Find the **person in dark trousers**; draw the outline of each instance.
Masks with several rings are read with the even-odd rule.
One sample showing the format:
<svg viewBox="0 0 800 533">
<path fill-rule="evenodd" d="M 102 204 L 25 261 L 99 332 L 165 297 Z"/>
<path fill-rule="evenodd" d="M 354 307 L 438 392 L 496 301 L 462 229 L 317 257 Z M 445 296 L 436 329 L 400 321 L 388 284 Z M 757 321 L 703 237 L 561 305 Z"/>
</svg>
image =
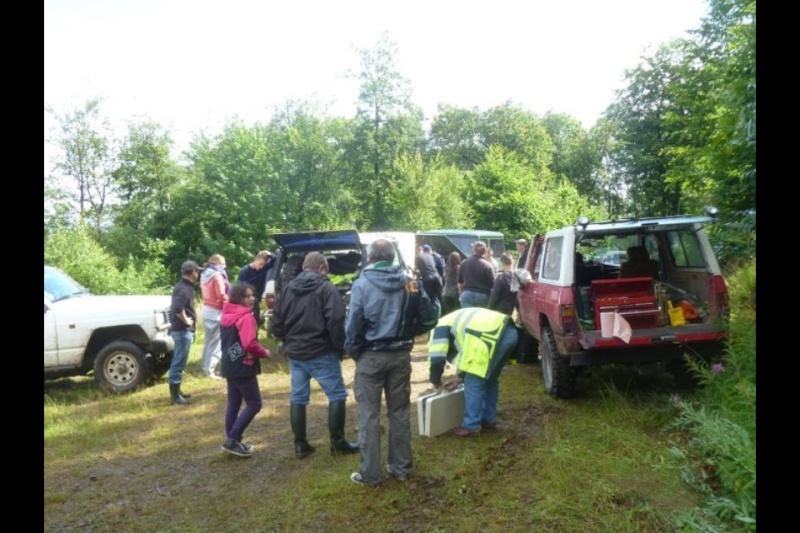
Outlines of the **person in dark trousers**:
<svg viewBox="0 0 800 533">
<path fill-rule="evenodd" d="M 274 258 L 272 253 L 267 250 L 261 250 L 250 264 L 244 266 L 239 272 L 237 280 L 238 283 L 249 283 L 255 288 L 256 300 L 253 305 L 253 313 L 259 327 L 264 324 L 264 319 L 261 314 L 261 308 L 260 303 L 263 295 L 270 270 L 274 263 Z"/>
<path fill-rule="evenodd" d="M 440 314 L 441 308 L 443 281 L 437 269 L 431 246 L 427 244 L 425 244 L 416 258 L 415 265 L 422 282 L 424 289 L 433 302 L 437 305 Z"/>
<path fill-rule="evenodd" d="M 227 405 L 225 417 L 225 426 L 226 438 L 221 449 L 238 456 L 248 457 L 252 455 L 253 445 L 242 442 L 244 432 L 262 407 L 262 400 L 257 377 L 262 372 L 259 359 L 272 357 L 269 350 L 260 345 L 257 338 L 257 323 L 252 314 L 253 301 L 258 299 L 255 288 L 246 282 L 230 288 L 229 300 L 224 306 L 220 321 L 221 341 L 221 359 L 222 375 L 227 381 Z M 243 401 L 246 407 L 239 412 Z"/>
<path fill-rule="evenodd" d="M 459 293 L 457 282 L 458 271 L 462 261 L 461 256 L 458 251 L 452 251 L 448 257 L 447 263 L 445 267 L 444 284 L 442 302 L 442 308 L 441 315 L 447 314 L 455 310 L 460 308 Z"/>
<path fill-rule="evenodd" d="M 187 399 L 190 395 L 181 393 L 182 375 L 188 361 L 189 351 L 195 335 L 196 312 L 194 306 L 194 284 L 199 277 L 200 268 L 195 261 L 185 261 L 181 267 L 181 278 L 175 285 L 172 292 L 170 309 L 171 313 L 170 334 L 174 342 L 173 355 L 168 376 L 168 381 L 172 403 L 182 405 L 189 404 Z"/>
<path fill-rule="evenodd" d="M 328 422 L 331 452 L 348 454 L 358 452 L 359 448 L 345 439 L 345 412 L 347 393 L 342 373 L 341 360 L 344 355 L 344 340 L 345 304 L 341 295 L 327 276 L 329 269 L 326 257 L 318 252 L 311 252 L 306 255 L 302 265 L 303 271 L 288 283 L 274 309 L 270 324 L 271 335 L 283 342 L 283 351 L 289 360 L 291 377 L 290 408 L 290 422 L 294 437 L 296 458 L 303 458 L 314 452 L 315 448 L 308 443 L 306 433 L 306 408 L 310 400 L 310 380 L 315 378 L 328 398 Z"/>
<path fill-rule="evenodd" d="M 414 344 L 414 338 L 427 332 L 436 324 L 438 310 L 417 279 L 409 279 L 400 266 L 392 266 L 395 256 L 393 245 L 385 239 L 378 239 L 370 246 L 368 258 L 370 265 L 352 285 L 350 304 L 346 325 L 346 350 L 356 362 L 354 387 L 358 406 L 359 445 L 361 452 L 360 470 L 350 475 L 350 480 L 359 485 L 377 486 L 384 481 L 381 460 L 381 429 L 380 420 L 382 399 L 385 395 L 388 422 L 388 450 L 386 467 L 390 476 L 404 481 L 413 467 L 411 443 L 410 408 L 411 351 Z"/>
<path fill-rule="evenodd" d="M 482 241 L 473 242 L 473 255 L 462 262 L 458 272 L 457 281 L 460 294 L 460 303 L 462 308 L 471 307 L 487 307 L 491 291 L 494 285 L 495 271 L 493 265 L 484 257 L 487 252 L 486 244 Z"/>
</svg>

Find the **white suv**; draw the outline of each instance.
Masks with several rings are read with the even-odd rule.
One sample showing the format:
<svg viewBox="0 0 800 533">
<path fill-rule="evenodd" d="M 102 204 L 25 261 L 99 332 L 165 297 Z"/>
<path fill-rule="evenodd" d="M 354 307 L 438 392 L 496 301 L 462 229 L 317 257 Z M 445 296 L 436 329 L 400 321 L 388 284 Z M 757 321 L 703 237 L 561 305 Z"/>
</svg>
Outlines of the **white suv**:
<svg viewBox="0 0 800 533">
<path fill-rule="evenodd" d="M 169 368 L 174 347 L 173 339 L 168 335 L 170 296 L 148 295 L 113 296 L 94 296 L 65 273 L 57 268 L 44 266 L 44 379 L 82 375 L 92 372 L 99 385 L 114 392 L 128 392 L 165 373 Z"/>
</svg>

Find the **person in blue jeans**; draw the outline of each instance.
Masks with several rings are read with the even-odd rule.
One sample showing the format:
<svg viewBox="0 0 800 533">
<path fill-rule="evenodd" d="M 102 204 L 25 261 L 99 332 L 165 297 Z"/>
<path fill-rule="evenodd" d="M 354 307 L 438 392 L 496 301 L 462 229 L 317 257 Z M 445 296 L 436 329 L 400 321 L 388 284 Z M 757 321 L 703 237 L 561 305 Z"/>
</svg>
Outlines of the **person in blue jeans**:
<svg viewBox="0 0 800 533">
<path fill-rule="evenodd" d="M 359 452 L 358 446 L 347 441 L 344 436 L 346 399 L 347 394 L 342 373 L 341 360 L 344 354 L 344 339 L 345 306 L 344 300 L 328 277 L 329 267 L 326 257 L 318 252 L 311 252 L 304 257 L 303 271 L 288 283 L 276 303 L 270 323 L 270 333 L 283 342 L 283 350 L 289 360 L 291 377 L 290 408 L 290 422 L 294 437 L 296 458 L 303 458 L 314 452 L 315 448 L 308 443 L 306 433 L 306 408 L 310 400 L 310 380 L 315 378 L 328 398 L 328 422 L 331 452 L 349 454 Z"/>
<path fill-rule="evenodd" d="M 431 336 L 428 347 L 430 363 L 430 381 L 437 388 L 442 387 L 442 377 L 447 361 L 457 369 L 459 377 L 445 385 L 446 390 L 453 390 L 462 381 L 464 385 L 465 410 L 461 426 L 452 432 L 455 436 L 463 437 L 477 434 L 483 429 L 494 429 L 497 425 L 497 404 L 499 396 L 499 375 L 518 342 L 518 333 L 510 316 L 496 311 L 482 308 L 463 308 L 440 318 Z"/>
<path fill-rule="evenodd" d="M 190 395 L 182 393 L 181 389 L 182 375 L 187 364 L 190 348 L 195 336 L 196 313 L 194 306 L 194 284 L 199 277 L 199 267 L 195 261 L 187 261 L 182 264 L 181 271 L 182 278 L 174 285 L 172 293 L 170 309 L 171 313 L 170 334 L 174 342 L 174 350 L 168 376 L 168 380 L 172 404 L 184 405 L 189 403 L 187 399 Z"/>
</svg>

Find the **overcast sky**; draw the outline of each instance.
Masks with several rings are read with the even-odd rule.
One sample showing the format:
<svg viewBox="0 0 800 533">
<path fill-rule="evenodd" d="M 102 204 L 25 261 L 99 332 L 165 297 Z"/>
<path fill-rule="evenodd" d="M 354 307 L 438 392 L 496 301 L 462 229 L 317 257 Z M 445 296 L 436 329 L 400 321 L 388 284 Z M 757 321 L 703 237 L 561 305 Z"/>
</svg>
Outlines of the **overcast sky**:
<svg viewBox="0 0 800 533">
<path fill-rule="evenodd" d="M 396 67 L 413 85 L 413 100 L 430 120 L 440 103 L 483 110 L 510 101 L 538 114 L 552 111 L 571 115 L 590 128 L 613 99 L 614 90 L 622 87 L 624 70 L 636 67 L 641 56 L 674 38 L 686 37 L 688 30 L 697 29 L 708 8 L 705 0 L 425 0 L 45 0 L 44 102 L 62 113 L 76 108 L 92 97 L 106 98 L 101 110 L 117 124 L 146 117 L 169 127 L 180 149 L 185 148 L 192 133 L 205 129 L 212 133 L 235 115 L 248 123 L 269 121 L 272 108 L 290 99 L 314 99 L 330 105 L 328 115 L 353 116 L 358 84 L 344 75 L 359 70 L 358 48 L 373 48 L 384 31 L 397 44 Z"/>
</svg>

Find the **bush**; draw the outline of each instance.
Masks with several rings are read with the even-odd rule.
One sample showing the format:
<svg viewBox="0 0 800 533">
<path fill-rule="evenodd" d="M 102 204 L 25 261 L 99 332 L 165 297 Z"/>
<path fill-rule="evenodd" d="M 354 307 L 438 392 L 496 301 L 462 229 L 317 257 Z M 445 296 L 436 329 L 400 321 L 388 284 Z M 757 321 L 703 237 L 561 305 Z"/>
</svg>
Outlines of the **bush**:
<svg viewBox="0 0 800 533">
<path fill-rule="evenodd" d="M 164 284 L 165 274 L 163 266 L 154 261 L 146 261 L 136 264 L 130 263 L 123 272 L 118 268 L 117 261 L 93 238 L 93 230 L 82 224 L 74 228 L 62 226 L 49 233 L 44 241 L 44 263 L 62 269 L 82 285 L 95 294 L 165 294 L 169 289 Z"/>
<path fill-rule="evenodd" d="M 679 412 L 674 426 L 692 435 L 691 447 L 700 457 L 702 476 L 690 476 L 697 488 L 709 494 L 705 507 L 688 521 L 694 530 L 701 516 L 712 517 L 740 526 L 743 530 L 755 531 L 756 517 L 756 371 L 755 259 L 751 259 L 735 271 L 728 279 L 731 304 L 730 339 L 721 362 L 710 366 L 695 361 L 691 362 L 693 370 L 703 387 L 697 399 L 690 401 L 677 400 Z"/>
</svg>

